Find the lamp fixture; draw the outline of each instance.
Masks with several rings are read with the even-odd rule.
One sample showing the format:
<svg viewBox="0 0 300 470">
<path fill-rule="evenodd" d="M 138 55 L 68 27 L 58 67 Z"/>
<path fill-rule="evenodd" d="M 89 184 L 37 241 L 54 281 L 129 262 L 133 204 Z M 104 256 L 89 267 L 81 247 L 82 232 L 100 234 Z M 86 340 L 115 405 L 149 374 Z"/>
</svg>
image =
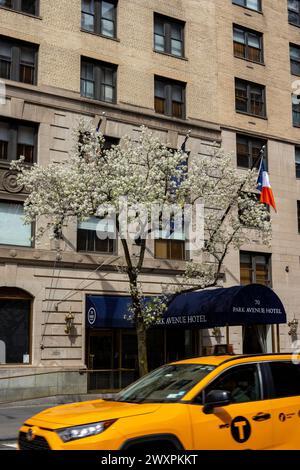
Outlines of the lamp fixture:
<svg viewBox="0 0 300 470">
<path fill-rule="evenodd" d="M 69 336 L 73 328 L 74 324 L 75 315 L 72 313 L 72 309 L 70 307 L 70 311 L 65 317 L 65 321 L 66 325 L 65 332 Z"/>
<path fill-rule="evenodd" d="M 292 321 L 288 322 L 288 327 L 289 325 L 290 331 L 287 333 L 291 336 L 295 336 L 297 335 L 298 323 L 299 325 L 298 319 L 294 318 Z"/>
</svg>

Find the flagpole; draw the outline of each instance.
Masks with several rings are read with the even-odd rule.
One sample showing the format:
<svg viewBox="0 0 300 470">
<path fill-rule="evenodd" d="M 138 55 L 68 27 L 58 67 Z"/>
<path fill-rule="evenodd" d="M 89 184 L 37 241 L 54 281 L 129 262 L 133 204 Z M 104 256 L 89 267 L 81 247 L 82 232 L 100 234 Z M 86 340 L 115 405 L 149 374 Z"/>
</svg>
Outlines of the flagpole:
<svg viewBox="0 0 300 470">
<path fill-rule="evenodd" d="M 265 158 L 265 154 L 266 146 L 265 143 L 261 148 L 259 154 L 257 158 L 252 165 L 251 170 L 255 169 L 257 164 L 260 160 L 260 164 L 258 170 L 260 171 L 261 166 L 264 158 Z"/>
</svg>

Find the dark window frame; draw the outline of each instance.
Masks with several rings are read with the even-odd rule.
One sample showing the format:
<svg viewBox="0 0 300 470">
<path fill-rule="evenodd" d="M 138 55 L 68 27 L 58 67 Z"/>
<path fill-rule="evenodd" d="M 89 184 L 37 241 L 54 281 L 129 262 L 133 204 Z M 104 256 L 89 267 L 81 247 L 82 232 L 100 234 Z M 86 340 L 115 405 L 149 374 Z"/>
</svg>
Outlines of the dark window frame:
<svg viewBox="0 0 300 470">
<path fill-rule="evenodd" d="M 155 52 L 171 55 L 172 57 L 179 58 L 185 58 L 185 22 L 177 19 L 173 18 L 154 12 L 154 22 L 153 41 L 153 45 Z M 172 26 L 177 25 L 181 27 L 181 39 L 177 41 L 181 42 L 181 55 L 179 55 L 172 53 Z M 155 31 L 156 25 L 159 21 L 163 24 L 164 34 L 164 51 L 157 49 L 156 46 L 155 36 L 158 35 Z"/>
<path fill-rule="evenodd" d="M 18 137 L 19 127 L 27 127 L 34 131 L 33 157 L 31 162 L 23 162 L 27 165 L 32 165 L 37 162 L 38 158 L 38 143 L 39 125 L 36 123 L 25 121 L 8 119 L 0 116 L 0 123 L 4 123 L 4 124 L 9 126 L 8 133 L 9 131 L 9 140 L 7 144 L 7 158 L 0 158 L 0 165 L 7 164 L 18 159 L 20 155 L 18 155 L 18 145 L 27 145 L 20 143 Z M 1 144 L 7 141 L 0 141 Z"/>
<path fill-rule="evenodd" d="M 295 146 L 295 165 L 296 179 L 300 179 L 300 146 Z M 299 153 L 299 162 L 297 162 L 297 150 Z"/>
<path fill-rule="evenodd" d="M 0 35 L 0 43 L 6 44 L 11 47 L 11 59 L 7 61 L 7 57 L 0 56 L 0 79 L 9 80 L 36 86 L 37 85 L 38 71 L 38 63 L 39 45 L 23 41 L 18 40 L 8 37 Z M 21 80 L 21 70 L 22 62 L 21 57 L 22 49 L 29 49 L 33 53 L 34 59 L 33 67 L 32 68 L 32 64 L 26 64 L 33 69 L 33 78 L 32 82 Z M 9 71 L 8 76 L 1 76 L 1 64 L 5 63 L 5 62 L 9 63 Z M 26 65 L 25 63 L 22 65 Z"/>
<path fill-rule="evenodd" d="M 87 253 L 92 254 L 90 253 L 100 254 L 115 255 L 117 254 L 118 246 L 117 239 L 111 239 L 108 237 L 104 240 L 98 240 L 101 242 L 107 242 L 107 250 L 96 250 L 97 235 L 96 230 L 89 230 L 80 228 L 77 224 L 77 238 L 76 251 L 79 253 Z M 85 237 L 85 248 L 80 248 L 80 234 Z M 88 234 L 92 234 L 92 238 L 88 238 Z M 93 249 L 90 249 L 91 243 L 94 245 Z M 112 248 L 110 251 L 110 247 Z M 100 222 L 100 217 L 99 220 Z"/>
<path fill-rule="evenodd" d="M 266 98 L 266 86 L 238 78 L 235 78 L 235 109 L 237 113 L 244 114 L 263 119 L 267 119 Z M 253 88 L 256 88 L 260 90 L 260 100 L 253 101 L 252 97 L 255 96 Z M 257 103 L 261 107 L 262 113 L 254 113 L 251 107 Z M 246 110 L 238 109 L 238 97 L 241 102 L 243 98 L 246 105 Z M 245 97 L 240 96 L 240 98 L 237 94 L 238 90 L 245 92 Z"/>
<path fill-rule="evenodd" d="M 257 64 L 264 65 L 264 56 L 263 37 L 263 33 L 235 24 L 233 24 L 233 41 L 234 57 L 249 61 Z M 245 56 L 238 55 L 236 51 L 236 44 L 242 44 L 237 42 L 234 38 L 234 34 L 237 30 L 241 31 L 244 35 L 245 43 L 244 41 L 245 52 Z M 253 48 L 259 50 L 259 60 L 253 60 L 250 56 L 251 45 L 249 47 L 249 41 L 250 35 L 256 36 L 259 41 L 259 48 Z"/>
<path fill-rule="evenodd" d="M 295 0 L 298 1 L 298 12 L 297 12 L 291 8 L 290 7 L 289 0 L 287 1 L 288 15 L 288 23 L 295 26 L 300 26 L 300 0 Z M 296 18 L 295 22 L 293 19 L 293 18 Z M 296 17 L 297 15 L 297 18 Z"/>
<path fill-rule="evenodd" d="M 118 0 L 98 0 L 94 0 L 95 9 L 94 10 L 94 14 L 91 14 L 83 10 L 83 1 L 81 1 L 81 31 L 98 35 L 105 38 L 112 39 L 117 39 L 117 30 L 118 8 Z M 111 36 L 103 33 L 102 20 L 106 18 L 102 16 L 102 5 L 103 1 L 106 1 L 106 3 L 111 3 L 114 7 L 114 13 L 112 22 L 114 26 L 114 34 Z M 89 15 L 94 17 L 94 30 L 89 30 L 91 29 L 84 28 L 83 16 L 84 14 Z"/>
<path fill-rule="evenodd" d="M 35 4 L 35 12 L 33 13 L 27 11 L 23 9 L 22 4 L 23 4 L 23 0 L 9 0 L 7 1 L 8 5 L 0 5 L 0 8 L 6 9 L 17 12 L 22 14 L 29 15 L 34 17 L 38 17 L 40 12 L 40 0 L 34 0 Z"/>
<path fill-rule="evenodd" d="M 295 127 L 299 128 L 300 126 L 300 101 L 297 95 L 292 95 L 292 121 L 293 127 Z M 298 101 L 296 102 L 293 101 L 294 99 Z"/>
<path fill-rule="evenodd" d="M 300 46 L 293 43 L 291 43 L 289 44 L 290 54 L 290 60 L 291 70 L 291 74 L 296 76 L 300 76 L 300 56 L 299 59 L 293 58 L 292 59 L 291 50 L 292 48 L 297 49 L 298 49 L 300 53 Z M 299 71 L 296 70 L 297 66 L 299 69 Z"/>
<path fill-rule="evenodd" d="M 236 154 L 237 168 L 242 169 L 249 169 L 253 168 L 254 164 L 257 169 L 258 167 L 257 163 L 261 160 L 255 156 L 252 149 L 265 146 L 266 150 L 265 151 L 265 161 L 267 164 L 268 157 L 267 152 L 268 142 L 266 139 L 258 138 L 257 137 L 239 133 L 236 133 Z M 247 146 L 247 150 L 248 166 L 244 166 L 239 164 L 239 155 L 242 155 L 241 153 L 239 154 L 239 142 L 242 146 L 241 141 L 244 140 Z M 258 143 L 260 145 L 254 145 Z M 246 154 L 244 156 L 246 159 Z M 253 160 L 256 158 L 256 161 Z"/>
<path fill-rule="evenodd" d="M 232 4 L 233 4 L 240 7 L 248 9 L 252 11 L 259 12 L 257 13 L 262 13 L 262 0 L 258 0 L 259 9 L 254 9 L 248 6 L 248 0 L 232 0 Z"/>
<path fill-rule="evenodd" d="M 81 83 L 80 90 L 81 96 L 88 99 L 92 99 L 112 104 L 117 104 L 117 81 L 118 65 L 95 60 L 81 56 Z M 94 66 L 94 96 L 92 97 L 87 96 L 83 91 L 83 82 L 91 81 L 83 77 L 83 68 L 85 64 Z M 105 99 L 104 89 L 105 85 L 105 71 L 107 70 L 112 73 L 113 79 L 111 86 L 113 90 L 113 97 L 112 101 L 106 100 Z"/>
<path fill-rule="evenodd" d="M 186 249 L 186 241 L 182 240 L 168 239 L 159 238 L 154 240 L 154 258 L 157 259 L 165 260 L 178 261 L 187 261 L 188 259 L 188 255 Z M 165 243 L 167 246 L 167 257 L 161 257 L 157 255 L 157 245 L 158 241 L 160 243 Z M 172 243 L 174 246 L 174 242 L 181 245 L 182 257 L 178 258 L 172 256 Z"/>
<path fill-rule="evenodd" d="M 298 228 L 298 234 L 300 234 L 300 202 L 298 199 L 297 202 L 297 212 Z"/>
<path fill-rule="evenodd" d="M 160 114 L 174 118 L 185 120 L 186 118 L 186 83 L 158 76 L 154 76 L 154 99 L 155 103 L 154 107 L 157 114 Z M 157 110 L 158 108 L 156 100 L 163 98 L 156 96 L 156 85 L 159 83 L 164 86 L 164 113 Z M 173 100 L 172 95 L 173 91 L 173 87 L 177 87 L 176 86 L 181 88 L 182 98 L 181 102 Z M 180 103 L 182 110 L 181 116 L 176 116 L 173 112 L 173 103 Z"/>
<path fill-rule="evenodd" d="M 103 149 L 105 150 L 109 150 L 114 146 L 116 146 L 120 144 L 120 140 L 122 139 L 116 137 L 105 135 L 104 136 L 105 141 L 104 144 Z"/>
<path fill-rule="evenodd" d="M 273 286 L 272 285 L 272 255 L 269 253 L 252 252 L 246 251 L 240 251 L 240 261 L 239 259 L 240 267 L 240 281 L 241 285 L 245 285 L 247 284 L 242 284 L 241 274 L 241 270 L 242 264 L 241 255 L 245 255 L 250 256 L 250 263 L 249 263 L 251 266 L 250 270 L 251 276 L 251 284 L 253 284 L 257 283 L 257 258 L 262 256 L 266 258 L 266 263 L 267 264 L 263 265 L 267 267 L 267 278 L 266 285 L 269 287 Z"/>
</svg>

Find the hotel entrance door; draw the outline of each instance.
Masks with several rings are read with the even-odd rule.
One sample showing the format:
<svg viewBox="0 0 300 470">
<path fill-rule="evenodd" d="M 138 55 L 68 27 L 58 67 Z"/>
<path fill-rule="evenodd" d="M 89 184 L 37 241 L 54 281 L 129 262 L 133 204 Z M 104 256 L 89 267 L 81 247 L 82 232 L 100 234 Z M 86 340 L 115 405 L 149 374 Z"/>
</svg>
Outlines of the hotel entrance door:
<svg viewBox="0 0 300 470">
<path fill-rule="evenodd" d="M 97 330 L 88 330 L 87 341 L 88 389 L 91 391 L 109 391 L 122 389 L 139 378 L 139 374 L 137 344 L 136 334 L 134 329 L 115 329 L 107 330 L 101 329 Z M 160 329 L 156 328 L 148 331 L 148 362 L 149 370 L 152 370 L 166 363 L 183 359 L 199 355 L 199 330 L 169 329 Z"/>
</svg>

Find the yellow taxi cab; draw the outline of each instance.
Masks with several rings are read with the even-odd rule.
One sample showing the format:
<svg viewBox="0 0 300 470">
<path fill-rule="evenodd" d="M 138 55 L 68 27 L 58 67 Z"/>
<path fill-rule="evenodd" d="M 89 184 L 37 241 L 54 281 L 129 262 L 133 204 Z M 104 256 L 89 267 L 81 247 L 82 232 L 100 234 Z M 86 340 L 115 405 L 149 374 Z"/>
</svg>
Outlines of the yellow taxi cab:
<svg viewBox="0 0 300 470">
<path fill-rule="evenodd" d="M 229 356 L 203 357 L 181 361 L 163 366 L 147 375 L 108 400 L 99 400 L 63 405 L 48 409 L 29 419 L 20 429 L 18 444 L 20 450 L 102 450 L 159 451 L 198 450 L 289 449 L 300 449 L 300 362 L 291 354 L 273 354 L 271 355 Z"/>
</svg>

